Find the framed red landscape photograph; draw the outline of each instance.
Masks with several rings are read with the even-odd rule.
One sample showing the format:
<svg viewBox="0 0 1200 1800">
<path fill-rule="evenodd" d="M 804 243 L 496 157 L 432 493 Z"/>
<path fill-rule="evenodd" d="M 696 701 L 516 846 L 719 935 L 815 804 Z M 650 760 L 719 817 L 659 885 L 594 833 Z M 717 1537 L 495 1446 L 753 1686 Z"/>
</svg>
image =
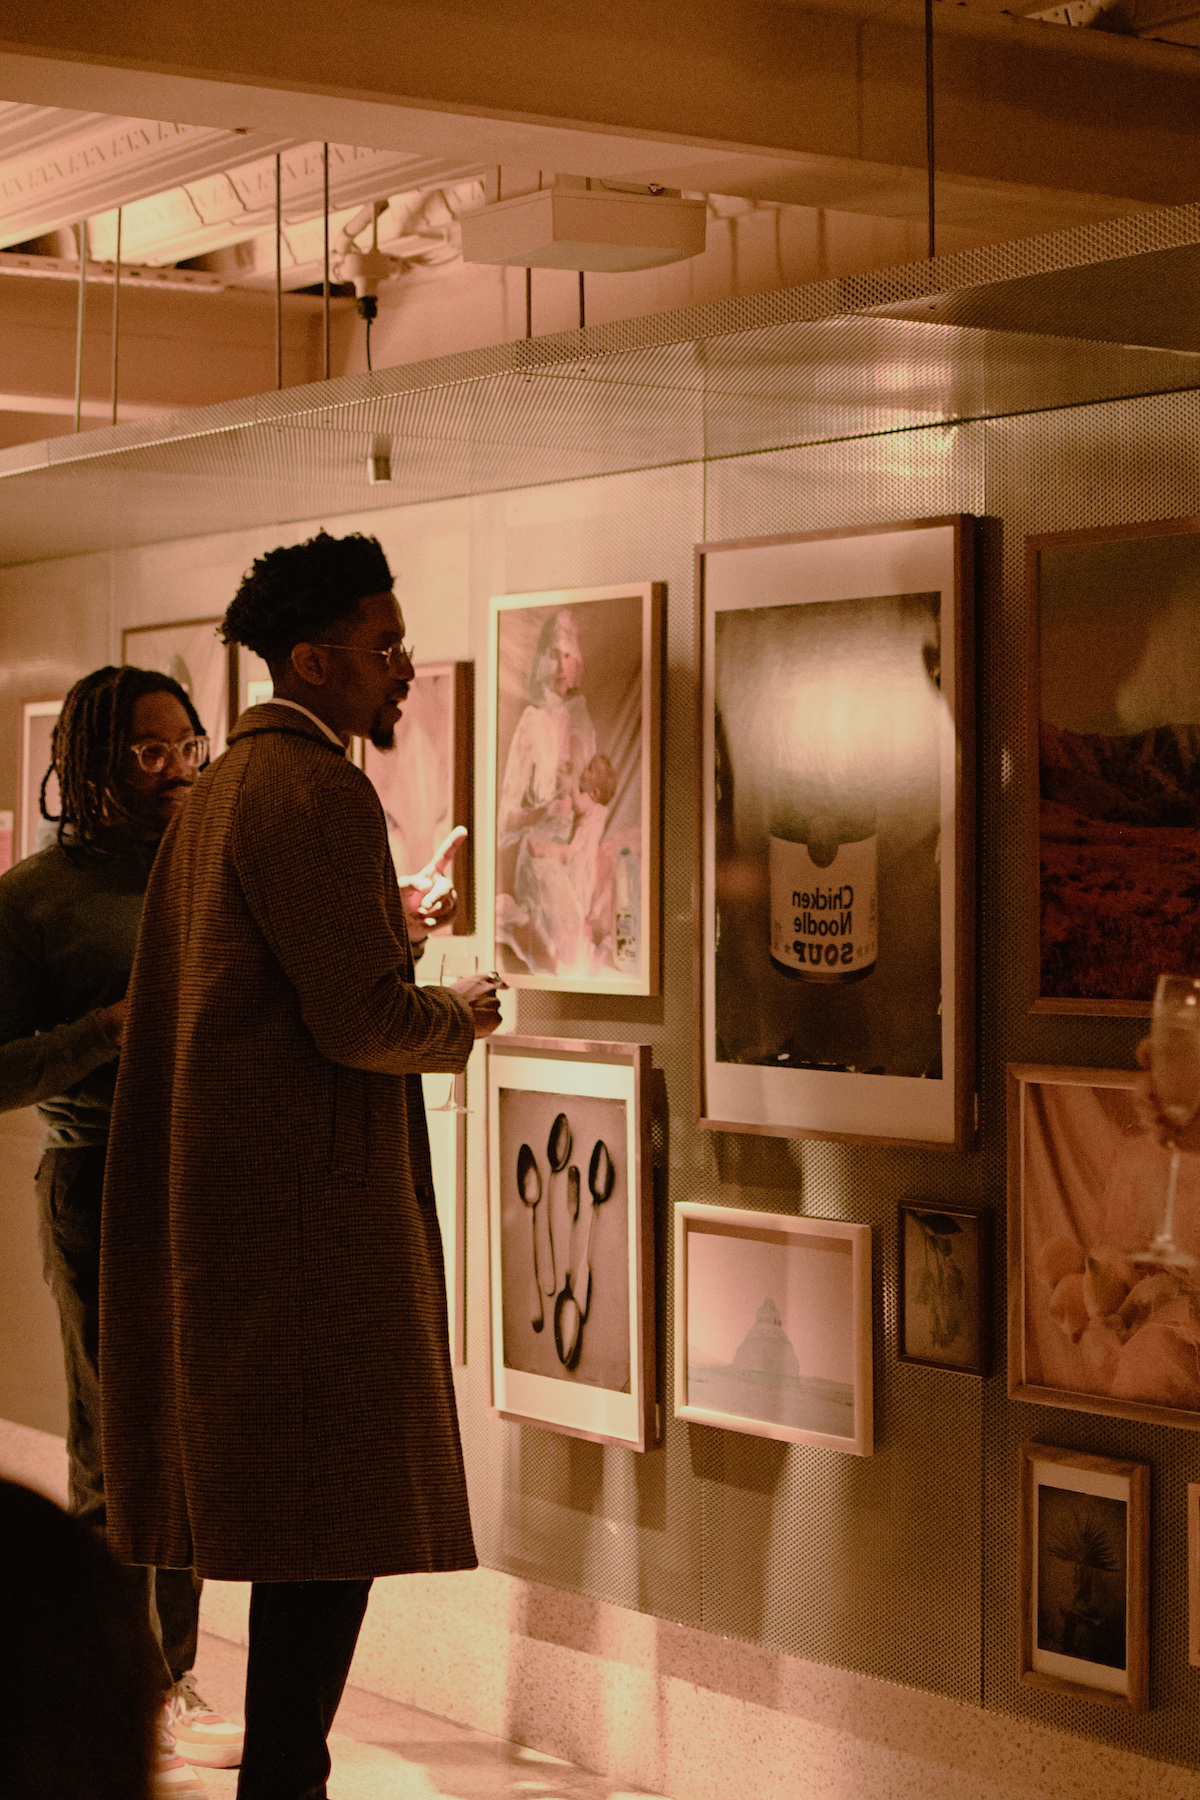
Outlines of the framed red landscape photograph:
<svg viewBox="0 0 1200 1800">
<path fill-rule="evenodd" d="M 1200 967 L 1200 518 L 1189 518 L 1035 537 L 1026 540 L 1029 631 L 1028 721 L 1031 1011 L 1148 1016 L 1157 974 Z"/>
</svg>

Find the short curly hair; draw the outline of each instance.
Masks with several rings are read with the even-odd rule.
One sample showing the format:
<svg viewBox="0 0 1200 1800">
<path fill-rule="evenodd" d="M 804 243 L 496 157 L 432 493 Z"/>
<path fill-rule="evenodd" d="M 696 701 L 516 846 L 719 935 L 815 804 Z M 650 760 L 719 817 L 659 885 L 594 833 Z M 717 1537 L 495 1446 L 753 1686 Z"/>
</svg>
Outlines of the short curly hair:
<svg viewBox="0 0 1200 1800">
<path fill-rule="evenodd" d="M 263 658 L 274 674 L 283 667 L 296 643 L 317 641 L 356 617 L 359 603 L 370 595 L 390 591 L 394 579 L 377 538 L 356 532 L 338 540 L 323 530 L 301 544 L 279 547 L 253 561 L 225 615 L 221 629 L 224 642 L 244 644 Z"/>
</svg>

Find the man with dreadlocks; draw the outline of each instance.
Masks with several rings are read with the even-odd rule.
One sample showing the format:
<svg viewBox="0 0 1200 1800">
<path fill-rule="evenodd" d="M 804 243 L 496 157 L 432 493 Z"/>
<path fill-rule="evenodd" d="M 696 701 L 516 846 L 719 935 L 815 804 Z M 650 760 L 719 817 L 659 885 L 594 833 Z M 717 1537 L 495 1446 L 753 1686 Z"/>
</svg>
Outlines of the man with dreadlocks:
<svg viewBox="0 0 1200 1800">
<path fill-rule="evenodd" d="M 106 1494 L 101 1452 L 98 1358 L 101 1203 L 109 1128 L 130 975 L 145 888 L 161 835 L 187 798 L 208 752 L 202 725 L 185 690 L 168 675 L 109 665 L 77 681 L 64 702 L 52 739 L 52 767 L 42 787 L 41 811 L 47 819 L 46 786 L 53 772 L 62 795 L 55 842 L 0 876 L 0 1110 L 36 1105 L 48 1127 L 36 1187 L 45 1275 L 59 1309 L 67 1384 L 70 1510 L 100 1532 L 106 1527 Z M 144 1568 L 137 1573 L 161 1644 L 168 1711 L 181 1745 L 198 1762 L 231 1767 L 240 1756 L 241 1730 L 216 1716 L 200 1699 L 190 1673 L 196 1650 L 199 1586 L 189 1568 Z M 203 1794 L 203 1783 L 164 1738 L 156 1783 L 163 1794 Z"/>
<path fill-rule="evenodd" d="M 203 1577 L 251 1583 L 245 1746 L 238 1800 L 321 1800 L 331 1766 L 326 1743 L 375 1576 L 476 1566 L 449 1355 L 444 1275 L 420 1072 L 457 1072 L 500 1019 L 496 975 L 417 987 L 409 936 L 423 936 L 433 871 L 422 875 L 411 934 L 377 793 L 345 751 L 354 734 L 387 751 L 414 673 L 387 561 L 374 538 L 319 536 L 256 561 L 226 613 L 224 635 L 266 658 L 274 700 L 247 710 L 164 840 L 149 885 L 130 992 L 105 1192 L 101 1294 L 104 1439 L 113 1548 L 128 1561 L 193 1566 Z"/>
</svg>

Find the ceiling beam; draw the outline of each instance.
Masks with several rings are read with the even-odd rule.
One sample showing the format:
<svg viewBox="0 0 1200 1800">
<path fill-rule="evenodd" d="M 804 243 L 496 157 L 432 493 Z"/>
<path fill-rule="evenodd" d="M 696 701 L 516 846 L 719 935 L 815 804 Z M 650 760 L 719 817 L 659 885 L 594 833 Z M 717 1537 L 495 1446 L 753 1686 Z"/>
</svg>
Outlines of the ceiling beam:
<svg viewBox="0 0 1200 1800">
<path fill-rule="evenodd" d="M 333 141 L 481 164 L 507 162 L 737 193 L 742 170 L 762 197 L 906 215 L 916 202 L 924 158 L 923 45 L 921 0 L 832 0 L 808 10 L 770 0 L 609 0 L 601 7 L 548 7 L 543 0 L 441 0 L 357 0 L 353 10 L 331 9 L 321 0 L 206 0 L 190 7 L 147 6 L 144 0 L 59 0 L 51 7 L 12 9 L 0 33 L 0 90 L 19 100 Z M 1189 51 L 1031 22 L 992 5 L 937 5 L 938 162 L 945 194 L 1060 194 L 1083 217 L 1092 201 L 1108 212 L 1193 199 L 1200 134 L 1200 57 Z"/>
</svg>

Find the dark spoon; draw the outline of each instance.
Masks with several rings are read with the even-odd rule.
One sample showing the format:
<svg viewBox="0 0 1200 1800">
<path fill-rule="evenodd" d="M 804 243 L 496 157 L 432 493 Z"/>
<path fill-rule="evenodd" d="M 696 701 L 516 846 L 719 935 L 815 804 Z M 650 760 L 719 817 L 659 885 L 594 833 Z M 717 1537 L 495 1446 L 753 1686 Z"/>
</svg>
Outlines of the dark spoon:
<svg viewBox="0 0 1200 1800">
<path fill-rule="evenodd" d="M 597 1140 L 589 1163 L 588 1182 L 592 1203 L 588 1211 L 583 1253 L 577 1286 L 581 1317 L 585 1321 L 590 1308 L 591 1288 L 591 1273 L 589 1257 L 591 1232 L 596 1207 L 610 1199 L 615 1183 L 615 1171 L 610 1154 L 603 1140 Z"/>
<path fill-rule="evenodd" d="M 537 1222 L 537 1210 L 541 1197 L 541 1178 L 532 1149 L 523 1142 L 518 1151 L 516 1171 L 517 1184 L 521 1199 L 531 1211 L 535 1305 L 537 1310 L 531 1321 L 534 1331 L 540 1333 L 544 1328 L 545 1319 L 539 1270 Z"/>
<path fill-rule="evenodd" d="M 556 1190 L 561 1185 L 559 1180 L 569 1161 L 573 1145 L 573 1135 L 566 1114 L 560 1112 L 554 1119 L 548 1136 L 547 1151 L 550 1172 L 547 1187 L 547 1233 L 549 1245 L 549 1283 L 546 1279 L 547 1269 L 542 1270 L 542 1290 L 549 1296 L 554 1294 L 557 1288 L 557 1268 L 554 1243 L 554 1225 Z"/>
</svg>

